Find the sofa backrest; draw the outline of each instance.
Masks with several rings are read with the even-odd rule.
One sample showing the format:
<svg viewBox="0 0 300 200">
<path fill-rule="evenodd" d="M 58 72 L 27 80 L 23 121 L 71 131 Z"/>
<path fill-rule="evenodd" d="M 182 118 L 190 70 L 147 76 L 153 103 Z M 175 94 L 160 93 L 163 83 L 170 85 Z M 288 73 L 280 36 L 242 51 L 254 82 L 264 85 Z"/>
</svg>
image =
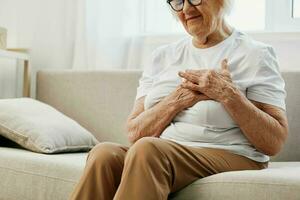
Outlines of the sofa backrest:
<svg viewBox="0 0 300 200">
<path fill-rule="evenodd" d="M 138 80 L 142 72 L 141 70 L 125 70 L 81 71 L 61 70 L 55 71 L 39 71 L 37 75 L 37 92 L 36 96 L 38 100 L 42 101 L 54 107 L 75 120 L 95 135 L 99 141 L 110 141 L 128 145 L 126 134 L 125 123 L 128 116 L 133 106 L 136 93 L 136 89 L 138 85 Z M 275 161 L 300 161 L 300 134 L 297 133 L 300 128 L 300 95 L 298 85 L 300 78 L 300 71 L 284 71 L 283 76 L 286 82 L 286 89 L 288 93 L 286 103 L 290 129 L 288 139 L 282 151 L 276 156 L 271 159 Z"/>
<path fill-rule="evenodd" d="M 125 124 L 127 117 L 133 106 L 136 89 L 138 85 L 138 79 L 141 75 L 141 70 L 121 71 L 80 71 L 63 70 L 54 71 L 50 70 L 48 71 L 39 71 L 37 74 L 37 79 L 36 98 L 41 101 L 46 103 L 54 107 L 76 121 L 91 132 L 100 141 L 108 141 L 117 142 L 125 145 L 129 144 L 126 137 Z"/>
<path fill-rule="evenodd" d="M 287 112 L 289 127 L 289 131 L 288 138 L 281 152 L 273 158 L 273 160 L 280 161 L 300 161 L 300 133 L 299 135 L 300 127 L 300 90 L 299 86 L 300 86 L 299 82 L 300 78 L 300 71 L 283 71 L 282 74 L 286 84 L 285 88 L 287 92 L 287 97 L 286 102 L 287 108 Z"/>
</svg>

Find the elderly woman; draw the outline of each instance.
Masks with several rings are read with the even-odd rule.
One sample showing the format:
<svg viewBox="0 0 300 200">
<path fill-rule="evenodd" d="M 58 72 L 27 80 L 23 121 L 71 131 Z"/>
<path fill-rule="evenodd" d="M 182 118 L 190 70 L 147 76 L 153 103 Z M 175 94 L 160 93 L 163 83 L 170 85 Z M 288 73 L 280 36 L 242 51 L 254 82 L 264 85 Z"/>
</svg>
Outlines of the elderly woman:
<svg viewBox="0 0 300 200">
<path fill-rule="evenodd" d="M 283 145 L 288 133 L 288 126 L 285 111 L 285 97 L 284 82 L 280 74 L 277 61 L 272 47 L 254 40 L 227 24 L 224 17 L 230 8 L 230 0 L 167 0 L 187 32 L 192 37 L 187 37 L 177 42 L 156 49 L 153 53 L 151 62 L 144 71 L 139 83 L 134 108 L 127 121 L 128 137 L 132 144 L 130 147 L 106 142 L 98 145 L 90 151 L 84 173 L 71 198 L 89 200 L 96 199 L 107 200 L 111 199 L 120 200 L 166 200 L 169 194 L 179 190 L 198 179 L 222 172 L 238 170 L 257 170 L 267 168 L 269 157 L 278 153 Z"/>
</svg>

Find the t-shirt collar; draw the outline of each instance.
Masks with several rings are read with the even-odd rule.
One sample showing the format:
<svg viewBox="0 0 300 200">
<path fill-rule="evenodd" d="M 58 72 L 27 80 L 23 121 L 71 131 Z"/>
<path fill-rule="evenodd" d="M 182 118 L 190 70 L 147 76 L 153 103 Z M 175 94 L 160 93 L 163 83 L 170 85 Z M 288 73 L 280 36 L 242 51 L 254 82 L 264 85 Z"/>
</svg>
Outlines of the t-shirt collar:
<svg viewBox="0 0 300 200">
<path fill-rule="evenodd" d="M 189 44 L 192 50 L 196 52 L 206 53 L 206 52 L 208 53 L 214 51 L 223 47 L 226 47 L 233 39 L 234 41 L 235 36 L 237 32 L 234 28 L 230 36 L 226 38 L 226 39 L 215 45 L 207 48 L 199 48 L 195 47 L 192 41 L 193 41 L 193 39 L 191 36 Z"/>
</svg>

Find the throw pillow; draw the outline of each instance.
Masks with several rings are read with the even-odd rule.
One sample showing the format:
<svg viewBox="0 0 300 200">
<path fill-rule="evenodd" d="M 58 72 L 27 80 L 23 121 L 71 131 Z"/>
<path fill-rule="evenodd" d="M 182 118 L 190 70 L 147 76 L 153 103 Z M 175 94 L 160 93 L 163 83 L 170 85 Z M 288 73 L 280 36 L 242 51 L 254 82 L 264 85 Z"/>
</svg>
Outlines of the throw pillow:
<svg viewBox="0 0 300 200">
<path fill-rule="evenodd" d="M 88 131 L 73 120 L 52 107 L 46 104 L 36 100 L 28 98 L 18 98 L 14 99 L 0 99 L 0 135 L 9 139 L 17 143 L 23 147 L 34 152 L 45 153 L 73 152 L 78 151 L 85 151 L 89 150 L 98 143 L 97 139 Z"/>
</svg>

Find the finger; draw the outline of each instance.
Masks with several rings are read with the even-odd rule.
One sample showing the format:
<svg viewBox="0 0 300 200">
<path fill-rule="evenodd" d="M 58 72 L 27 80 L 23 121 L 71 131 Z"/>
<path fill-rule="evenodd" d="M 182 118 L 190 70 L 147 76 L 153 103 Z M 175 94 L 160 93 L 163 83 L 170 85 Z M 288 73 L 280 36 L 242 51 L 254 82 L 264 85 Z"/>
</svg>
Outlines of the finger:
<svg viewBox="0 0 300 200">
<path fill-rule="evenodd" d="M 188 72 L 192 72 L 190 73 L 194 72 L 195 72 L 195 73 L 199 71 L 199 70 L 192 69 L 188 69 L 184 71 Z"/>
<path fill-rule="evenodd" d="M 200 89 L 200 87 L 198 85 L 191 82 L 184 82 L 186 83 L 182 83 L 181 86 L 184 88 L 189 89 L 193 91 L 201 92 Z"/>
<path fill-rule="evenodd" d="M 194 74 L 183 72 L 179 72 L 178 75 L 183 78 L 184 78 L 189 81 L 194 83 L 198 83 L 199 78 L 200 77 Z"/>
<path fill-rule="evenodd" d="M 228 68 L 228 60 L 226 59 L 225 58 L 222 62 L 221 66 L 222 65 L 221 69 L 222 67 L 222 70 L 228 70 L 226 71 L 230 70 Z"/>
<path fill-rule="evenodd" d="M 201 69 L 203 70 L 188 69 L 186 70 L 184 71 L 186 72 L 196 74 L 200 74 L 208 70 Z"/>
</svg>

